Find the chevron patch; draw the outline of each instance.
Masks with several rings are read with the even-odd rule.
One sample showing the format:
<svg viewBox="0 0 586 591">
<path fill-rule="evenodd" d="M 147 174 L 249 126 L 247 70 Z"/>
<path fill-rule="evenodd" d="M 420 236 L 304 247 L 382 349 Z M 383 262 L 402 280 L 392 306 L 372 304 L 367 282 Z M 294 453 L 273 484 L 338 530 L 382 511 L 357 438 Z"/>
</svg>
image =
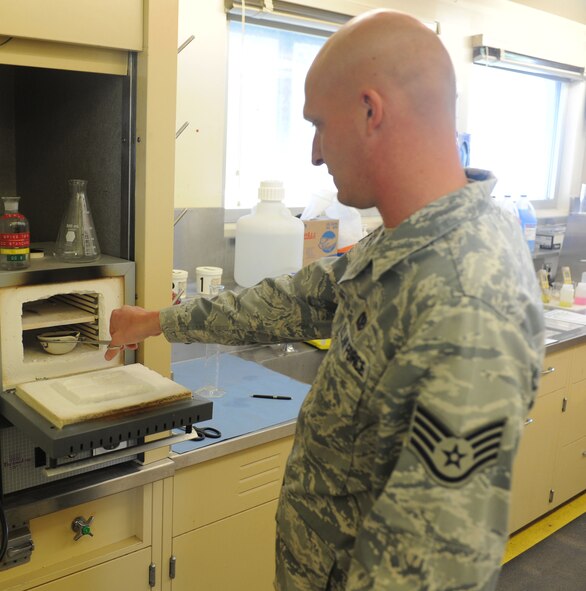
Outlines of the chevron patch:
<svg viewBox="0 0 586 591">
<path fill-rule="evenodd" d="M 463 435 L 454 434 L 436 417 L 418 404 L 416 408 L 413 425 L 408 445 L 418 457 L 432 477 L 443 485 L 458 487 L 466 483 L 477 471 L 484 469 L 496 463 L 506 420 L 495 421 Z"/>
</svg>

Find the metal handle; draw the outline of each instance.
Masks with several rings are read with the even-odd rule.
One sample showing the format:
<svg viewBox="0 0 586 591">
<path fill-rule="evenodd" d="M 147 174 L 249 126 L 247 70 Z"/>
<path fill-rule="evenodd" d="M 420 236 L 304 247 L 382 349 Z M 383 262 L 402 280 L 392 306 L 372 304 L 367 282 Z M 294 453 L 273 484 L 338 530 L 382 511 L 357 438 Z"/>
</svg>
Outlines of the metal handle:
<svg viewBox="0 0 586 591">
<path fill-rule="evenodd" d="M 187 121 L 183 123 L 183 124 L 176 132 L 176 139 L 182 134 L 189 125 L 189 121 Z"/>
<path fill-rule="evenodd" d="M 111 461 L 138 454 L 190 440 L 196 440 L 200 437 L 191 430 L 191 425 L 186 432 L 179 435 L 173 435 L 142 444 L 132 446 L 122 449 L 102 454 L 89 458 L 67 463 L 56 467 L 45 467 L 45 474 L 49 477 L 66 474 L 81 468 L 85 468 L 96 467 Z"/>
<path fill-rule="evenodd" d="M 548 367 L 547 370 L 542 370 L 541 373 L 542 377 L 544 375 L 546 375 L 556 372 L 555 367 Z"/>
<path fill-rule="evenodd" d="M 34 549 L 34 543 L 30 540 L 18 546 L 12 546 L 7 549 L 6 556 L 10 559 L 15 559 L 22 555 L 30 554 Z"/>
<path fill-rule="evenodd" d="M 535 421 L 535 419 L 531 418 L 527 418 L 525 421 L 524 425 L 527 426 L 533 424 Z"/>
<path fill-rule="evenodd" d="M 178 54 L 182 52 L 195 38 L 194 34 L 193 36 L 192 34 L 186 41 L 179 46 L 178 50 Z"/>
</svg>

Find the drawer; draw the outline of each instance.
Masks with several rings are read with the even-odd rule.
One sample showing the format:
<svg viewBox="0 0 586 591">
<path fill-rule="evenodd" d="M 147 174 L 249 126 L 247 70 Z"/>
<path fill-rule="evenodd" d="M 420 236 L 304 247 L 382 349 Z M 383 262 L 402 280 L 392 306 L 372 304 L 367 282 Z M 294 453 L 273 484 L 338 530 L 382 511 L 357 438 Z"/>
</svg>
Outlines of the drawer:
<svg viewBox="0 0 586 591">
<path fill-rule="evenodd" d="M 175 474 L 173 500 L 173 537 L 178 535 L 229 516 L 277 499 L 280 493 L 285 465 L 292 445 L 292 436 L 180 470 Z"/>
<path fill-rule="evenodd" d="M 35 591 L 102 591 L 108 589 L 117 590 L 121 588 L 120 582 L 124 580 L 123 591 L 143 591 L 151 589 L 148 585 L 148 568 L 151 561 L 151 550 L 147 548 L 124 557 L 113 560 L 101 565 L 82 571 L 35 588 Z"/>
<path fill-rule="evenodd" d="M 58 577 L 66 576 L 83 568 L 87 568 L 147 547 L 151 545 L 152 485 L 146 485 L 59 511 L 31 520 L 30 527 L 34 548 L 30 562 L 20 566 L 0 572 L 0 589 L 22 589 L 47 582 Z M 79 517 L 86 519 L 93 517 L 93 521 L 90 527 L 92 536 L 86 535 L 77 540 L 71 526 L 73 521 Z"/>
<path fill-rule="evenodd" d="M 92 46 L 141 51 L 143 44 L 143 0 L 74 0 L 52 0 L 48 2 L 44 0 L 0 0 L 0 35 Z"/>
<path fill-rule="evenodd" d="M 562 388 L 568 384 L 570 375 L 570 366 L 572 355 L 572 350 L 566 350 L 564 351 L 547 354 L 543 362 L 542 367 L 538 396 L 544 395 Z"/>
</svg>

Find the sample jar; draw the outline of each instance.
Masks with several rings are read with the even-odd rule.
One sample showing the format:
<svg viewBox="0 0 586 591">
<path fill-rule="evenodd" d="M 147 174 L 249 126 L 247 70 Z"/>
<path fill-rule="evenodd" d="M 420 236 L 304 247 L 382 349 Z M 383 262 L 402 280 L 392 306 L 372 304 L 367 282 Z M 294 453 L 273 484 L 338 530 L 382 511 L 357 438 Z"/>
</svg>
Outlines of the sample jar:
<svg viewBox="0 0 586 591">
<path fill-rule="evenodd" d="M 217 286 L 221 284 L 221 281 L 223 269 L 219 267 L 209 266 L 201 266 L 195 268 L 196 278 L 196 288 L 198 293 L 207 295 L 211 295 L 212 286 Z"/>
<path fill-rule="evenodd" d="M 182 299 L 185 299 L 187 291 L 188 272 L 184 270 L 173 269 L 172 276 L 172 303 L 177 304 L 181 303 Z"/>
</svg>

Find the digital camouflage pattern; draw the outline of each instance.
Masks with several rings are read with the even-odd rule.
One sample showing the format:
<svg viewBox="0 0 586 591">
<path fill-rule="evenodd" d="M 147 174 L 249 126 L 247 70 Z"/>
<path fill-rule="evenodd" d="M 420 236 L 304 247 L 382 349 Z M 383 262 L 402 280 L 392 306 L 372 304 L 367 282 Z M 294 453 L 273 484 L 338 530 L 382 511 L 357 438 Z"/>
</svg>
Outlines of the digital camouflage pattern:
<svg viewBox="0 0 586 591">
<path fill-rule="evenodd" d="M 332 337 L 332 344 L 300 412 L 293 449 L 289 459 L 277 514 L 277 591 L 442 591 L 494 589 L 506 540 L 511 467 L 525 418 L 536 394 L 544 348 L 542 307 L 531 258 L 517 221 L 493 203 L 490 194 L 495 179 L 481 170 L 467 170 L 471 182 L 460 191 L 433 202 L 393 229 L 378 229 L 333 263 L 318 262 L 289 277 L 267 280 L 237 296 L 226 292 L 212 303 L 204 300 L 160 312 L 164 333 L 171 342 L 212 341 L 231 344 Z"/>
</svg>

